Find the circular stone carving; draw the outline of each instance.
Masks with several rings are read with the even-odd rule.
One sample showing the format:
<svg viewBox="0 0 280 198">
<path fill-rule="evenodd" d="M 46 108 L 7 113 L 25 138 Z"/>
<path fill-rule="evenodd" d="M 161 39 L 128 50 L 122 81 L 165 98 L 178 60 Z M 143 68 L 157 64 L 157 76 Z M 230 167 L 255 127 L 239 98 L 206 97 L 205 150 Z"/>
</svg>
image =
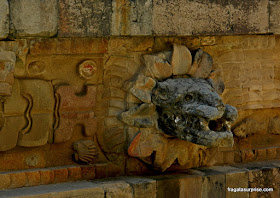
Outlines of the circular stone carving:
<svg viewBox="0 0 280 198">
<path fill-rule="evenodd" d="M 80 76 L 81 76 L 86 79 L 91 79 L 95 75 L 97 68 L 96 64 L 95 62 L 90 60 L 85 60 L 87 61 L 82 62 L 79 66 L 78 68 Z"/>
<path fill-rule="evenodd" d="M 31 62 L 28 66 L 28 70 L 30 74 L 34 74 L 35 75 L 40 74 L 44 72 L 46 67 L 45 63 L 41 61 L 33 61 L 35 62 Z"/>
</svg>

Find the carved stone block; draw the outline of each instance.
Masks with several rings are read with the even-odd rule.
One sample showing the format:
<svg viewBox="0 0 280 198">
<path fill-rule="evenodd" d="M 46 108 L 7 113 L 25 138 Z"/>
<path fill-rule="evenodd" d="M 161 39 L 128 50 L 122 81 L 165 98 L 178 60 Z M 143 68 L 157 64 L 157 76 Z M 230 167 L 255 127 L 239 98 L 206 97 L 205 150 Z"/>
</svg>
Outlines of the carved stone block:
<svg viewBox="0 0 280 198">
<path fill-rule="evenodd" d="M 46 37 L 50 37 L 56 34 L 57 30 L 58 16 L 58 8 L 56 0 L 43 1 L 27 0 L 10 0 L 10 15 L 13 26 L 11 27 L 13 30 L 13 34 L 17 37 L 40 36 Z"/>
<path fill-rule="evenodd" d="M 7 37 L 9 33 L 9 8 L 8 1 L 6 0 L 0 0 L 0 39 L 3 39 Z"/>
<path fill-rule="evenodd" d="M 104 36 L 108 36 L 110 33 L 111 3 L 111 1 L 107 0 L 100 0 L 92 1 L 88 0 L 84 1 L 79 1 L 79 2 L 71 0 L 72 1 L 64 0 L 60 0 L 59 3 L 60 14 L 59 27 L 59 33 L 58 33 L 60 37 L 71 37 Z M 82 27 L 80 22 L 83 23 Z"/>
<path fill-rule="evenodd" d="M 94 111 L 96 100 L 96 86 L 88 86 L 87 89 L 86 94 L 82 96 L 75 94 L 73 87 L 69 86 L 60 86 L 56 91 L 56 109 L 55 113 L 56 117 L 54 137 L 54 143 L 64 142 L 68 140 L 72 137 L 73 130 L 76 125 L 82 125 L 84 128 L 84 136 L 93 136 L 96 131 L 96 120 Z"/>
<path fill-rule="evenodd" d="M 50 132 L 52 134 L 53 116 L 54 103 L 53 90 L 52 85 L 48 82 L 40 80 L 15 80 L 13 87 L 12 95 L 5 100 L 4 106 L 3 125 L 2 129 L 0 133 L 1 138 L 0 142 L 0 150 L 7 150 L 12 148 L 17 145 L 30 147 L 31 146 L 38 146 L 46 144 L 48 140 Z"/>
</svg>

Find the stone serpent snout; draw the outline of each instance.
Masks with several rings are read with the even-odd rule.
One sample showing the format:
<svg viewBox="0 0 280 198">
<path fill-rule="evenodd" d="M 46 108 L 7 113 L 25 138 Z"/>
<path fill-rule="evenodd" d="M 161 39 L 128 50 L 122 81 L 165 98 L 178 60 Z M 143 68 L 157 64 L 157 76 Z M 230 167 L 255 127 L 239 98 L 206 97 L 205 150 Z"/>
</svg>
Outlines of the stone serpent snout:
<svg viewBox="0 0 280 198">
<path fill-rule="evenodd" d="M 157 83 L 152 95 L 152 102 L 157 106 L 158 118 L 158 127 L 165 133 L 172 136 L 198 144 L 210 147 L 218 146 L 233 146 L 233 136 L 230 130 L 230 126 L 237 116 L 237 112 L 236 108 L 229 105 L 224 105 L 221 98 L 207 80 L 203 79 L 187 78 L 176 78 Z"/>
</svg>

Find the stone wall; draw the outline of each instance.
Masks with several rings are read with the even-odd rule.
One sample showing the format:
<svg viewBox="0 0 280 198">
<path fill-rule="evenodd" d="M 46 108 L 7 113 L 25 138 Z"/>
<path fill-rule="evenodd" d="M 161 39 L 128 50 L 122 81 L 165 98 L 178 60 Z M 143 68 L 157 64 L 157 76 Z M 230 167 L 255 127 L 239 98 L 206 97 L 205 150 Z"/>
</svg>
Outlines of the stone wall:
<svg viewBox="0 0 280 198">
<path fill-rule="evenodd" d="M 72 143 L 82 140 L 92 140 L 95 148 L 89 153 L 92 164 L 102 164 L 113 169 L 115 174 L 136 174 L 149 173 L 152 169 L 141 160 L 127 156 L 127 147 L 139 131 L 137 127 L 129 127 L 117 118 L 120 113 L 128 110 L 140 101 L 136 97 L 131 97 L 124 88 L 124 84 L 133 77 L 144 65 L 142 56 L 172 49 L 173 44 L 184 45 L 192 51 L 201 48 L 212 56 L 215 69 L 220 69 L 226 88 L 222 96 L 224 102 L 236 107 L 239 111 L 239 116 L 233 127 L 235 143 L 233 148 L 207 149 L 202 166 L 240 163 L 261 160 L 276 159 L 280 157 L 280 126 L 278 122 L 280 118 L 279 84 L 280 50 L 279 24 L 278 20 L 280 1 L 271 0 L 245 1 L 247 2 L 233 1 L 224 3 L 220 1 L 188 0 L 164 1 L 160 0 L 148 1 L 74 1 L 0 0 L 0 92 L 1 98 L 0 171 L 40 168 L 78 164 L 73 159 Z M 184 167 L 172 166 L 169 171 L 199 166 L 192 163 Z M 85 159 L 82 155 L 78 153 L 78 159 Z M 100 170 L 97 174 L 104 174 Z"/>
<path fill-rule="evenodd" d="M 236 0 L 228 2 L 224 2 L 217 0 L 176 0 L 172 1 L 168 0 L 149 0 L 145 1 L 135 0 L 131 1 L 117 0 L 99 0 L 95 1 L 87 0 L 83 1 L 65 0 L 37 1 L 39 0 L 0 0 L 1 11 L 0 20 L 0 39 L 11 38 L 36 37 L 80 37 L 133 36 L 163 36 L 161 35 L 170 36 L 204 35 L 253 34 L 279 34 L 280 30 L 278 21 L 280 4 L 278 0 L 272 0 L 242 1 Z"/>
</svg>

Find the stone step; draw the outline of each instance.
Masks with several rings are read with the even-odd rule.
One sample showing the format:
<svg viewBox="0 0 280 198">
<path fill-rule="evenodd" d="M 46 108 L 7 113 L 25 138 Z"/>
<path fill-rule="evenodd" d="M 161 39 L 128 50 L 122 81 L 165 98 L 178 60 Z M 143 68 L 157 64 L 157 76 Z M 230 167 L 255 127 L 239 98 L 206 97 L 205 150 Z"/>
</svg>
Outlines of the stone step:
<svg viewBox="0 0 280 198">
<path fill-rule="evenodd" d="M 123 171 L 121 170 L 119 166 L 112 164 L 95 164 L 93 165 L 74 165 L 54 167 L 35 169 L 20 170 L 14 171 L 0 172 L 0 190 L 35 186 L 52 184 L 70 182 L 82 180 L 90 180 L 110 177 L 123 175 Z"/>
<path fill-rule="evenodd" d="M 280 189 L 280 159 L 274 161 L 270 161 L 242 164 L 236 164 L 228 166 L 217 166 L 191 169 L 175 173 L 162 173 L 157 175 L 143 176 L 131 176 L 102 179 L 97 179 L 89 181 L 80 181 L 56 184 L 45 185 L 4 190 L 0 191 L 0 197 L 18 197 L 25 198 L 29 197 L 48 198 L 97 197 L 103 197 L 101 198 L 111 197 L 134 198 L 171 198 L 175 198 L 196 197 L 200 198 L 209 197 L 258 197 L 262 196 L 267 197 L 279 197 Z M 246 189 L 251 188 L 253 192 L 230 192 L 232 190 L 240 188 Z M 255 192 L 256 188 L 270 188 L 271 192 Z"/>
<path fill-rule="evenodd" d="M 90 198 L 119 197 L 123 198 L 142 197 L 146 196 L 150 198 L 156 197 L 156 181 L 152 179 L 147 178 L 135 177 L 122 177 L 124 178 L 102 180 L 92 181 L 81 181 L 65 183 L 45 185 L 30 187 L 19 188 L 15 189 L 11 189 L 0 191 L 0 198 L 66 198 L 75 197 Z"/>
</svg>

